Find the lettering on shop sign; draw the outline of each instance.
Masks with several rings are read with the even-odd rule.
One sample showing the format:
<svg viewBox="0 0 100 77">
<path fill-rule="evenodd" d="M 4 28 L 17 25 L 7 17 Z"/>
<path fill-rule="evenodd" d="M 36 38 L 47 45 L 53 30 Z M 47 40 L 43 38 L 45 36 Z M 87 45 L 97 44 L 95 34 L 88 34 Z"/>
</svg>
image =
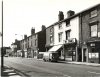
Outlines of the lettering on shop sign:
<svg viewBox="0 0 100 77">
<path fill-rule="evenodd" d="M 93 43 L 91 43 L 90 46 L 95 46 L 95 44 Z"/>
<path fill-rule="evenodd" d="M 89 58 L 99 58 L 99 53 L 89 53 Z"/>
</svg>

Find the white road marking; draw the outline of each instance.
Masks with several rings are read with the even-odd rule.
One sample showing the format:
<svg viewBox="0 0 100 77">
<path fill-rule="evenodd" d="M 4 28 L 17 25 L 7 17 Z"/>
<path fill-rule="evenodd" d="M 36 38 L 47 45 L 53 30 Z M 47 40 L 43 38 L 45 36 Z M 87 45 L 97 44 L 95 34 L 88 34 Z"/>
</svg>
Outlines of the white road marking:
<svg viewBox="0 0 100 77">
<path fill-rule="evenodd" d="M 70 76 L 65 74 L 62 76 L 67 77 L 72 77 Z"/>
<path fill-rule="evenodd" d="M 8 73 L 8 75 L 12 75 L 17 73 Z"/>
<path fill-rule="evenodd" d="M 87 72 L 95 74 L 100 74 L 100 73 L 89 71 Z"/>
<path fill-rule="evenodd" d="M 15 70 L 13 70 L 6 70 L 3 72 L 11 72 Z"/>
</svg>

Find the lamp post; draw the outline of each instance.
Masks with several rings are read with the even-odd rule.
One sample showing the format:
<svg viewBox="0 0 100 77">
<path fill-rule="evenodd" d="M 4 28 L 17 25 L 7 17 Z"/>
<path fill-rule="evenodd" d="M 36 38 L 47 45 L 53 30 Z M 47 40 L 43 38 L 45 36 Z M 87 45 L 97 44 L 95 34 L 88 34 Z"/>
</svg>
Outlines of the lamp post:
<svg viewBox="0 0 100 77">
<path fill-rule="evenodd" d="M 2 37 L 2 44 L 1 57 L 1 68 L 5 67 L 4 66 L 3 55 L 3 0 L 2 1 L 2 33 L 0 34 Z M 1 74 L 2 74 L 2 73 L 1 72 Z"/>
</svg>

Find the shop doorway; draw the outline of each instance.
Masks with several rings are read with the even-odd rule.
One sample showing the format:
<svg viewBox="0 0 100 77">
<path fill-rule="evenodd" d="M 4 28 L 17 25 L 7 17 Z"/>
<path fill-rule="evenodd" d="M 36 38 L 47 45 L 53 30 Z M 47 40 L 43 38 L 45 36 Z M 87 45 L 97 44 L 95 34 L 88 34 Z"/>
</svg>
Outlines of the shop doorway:
<svg viewBox="0 0 100 77">
<path fill-rule="evenodd" d="M 87 55 L 86 57 L 87 48 L 83 48 L 83 62 L 87 62 L 86 61 Z"/>
<path fill-rule="evenodd" d="M 78 48 L 78 62 L 82 62 L 82 55 L 81 48 Z"/>
</svg>

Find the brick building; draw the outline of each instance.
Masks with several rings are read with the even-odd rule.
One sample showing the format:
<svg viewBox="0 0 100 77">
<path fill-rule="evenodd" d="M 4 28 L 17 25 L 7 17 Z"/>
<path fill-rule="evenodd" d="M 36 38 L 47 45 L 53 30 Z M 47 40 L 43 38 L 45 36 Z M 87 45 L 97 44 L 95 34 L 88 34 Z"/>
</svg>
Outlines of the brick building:
<svg viewBox="0 0 100 77">
<path fill-rule="evenodd" d="M 99 20 L 100 18 L 100 4 L 97 5 L 92 7 L 88 9 L 82 11 L 76 14 L 75 13 L 74 11 L 69 10 L 67 13 L 68 17 L 64 19 L 65 18 L 61 16 L 64 16 L 62 12 L 60 10 L 58 17 L 58 22 L 56 22 L 50 26 L 46 29 L 46 48 L 48 52 L 51 51 L 57 51 L 59 53 L 60 57 L 64 57 L 67 60 L 73 61 L 90 62 L 100 63 L 100 42 L 99 44 L 100 40 L 100 22 L 99 24 L 100 20 Z"/>
<path fill-rule="evenodd" d="M 81 45 L 82 49 L 82 61 L 87 62 L 100 63 L 100 4 L 97 5 L 92 7 L 88 9 L 87 9 L 81 13 L 80 26 L 81 24 L 80 28 L 81 32 L 81 41 L 82 47 Z"/>
<path fill-rule="evenodd" d="M 24 39 L 20 41 L 21 51 L 22 49 L 23 55 L 25 57 L 31 58 L 29 57 L 34 58 L 38 58 L 39 54 L 39 52 L 43 52 L 47 51 L 45 50 L 46 36 L 46 32 L 45 27 L 46 26 L 42 25 L 42 30 L 36 33 L 35 34 L 35 30 L 33 27 L 31 30 L 31 35 L 27 37 L 28 36 L 24 35 Z"/>
<path fill-rule="evenodd" d="M 20 41 L 16 39 L 15 38 L 15 42 L 11 44 L 12 55 L 15 56 L 17 56 L 17 50 L 20 50 Z"/>
</svg>

